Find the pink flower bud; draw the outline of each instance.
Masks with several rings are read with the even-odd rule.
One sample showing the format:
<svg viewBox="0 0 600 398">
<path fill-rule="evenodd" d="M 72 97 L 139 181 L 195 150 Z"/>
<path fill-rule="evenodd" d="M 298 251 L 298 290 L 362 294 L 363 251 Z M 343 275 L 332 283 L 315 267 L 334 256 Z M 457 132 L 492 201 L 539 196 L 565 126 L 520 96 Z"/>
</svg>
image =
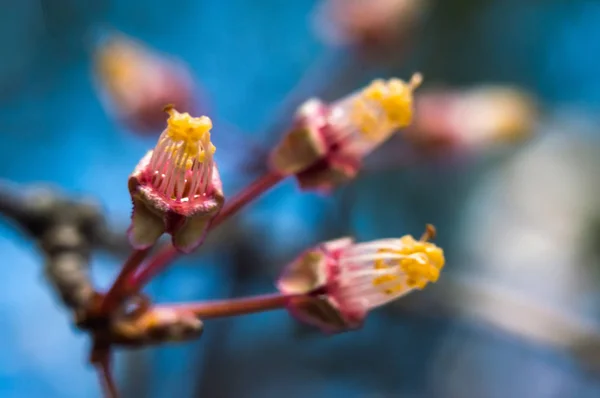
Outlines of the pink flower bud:
<svg viewBox="0 0 600 398">
<path fill-rule="evenodd" d="M 462 152 L 476 152 L 497 145 L 522 141 L 533 133 L 538 117 L 535 101 L 524 92 L 513 88 L 498 86 L 482 86 L 477 88 L 460 91 L 433 91 L 421 93 L 416 103 L 417 112 L 413 126 L 406 131 L 405 138 L 418 147 L 442 150 L 450 149 Z"/>
<path fill-rule="evenodd" d="M 112 35 L 103 41 L 96 50 L 95 59 L 95 68 L 97 84 L 103 104 L 108 111 L 129 126 L 140 132 L 153 132 L 158 130 L 164 123 L 165 118 L 162 110 L 166 104 L 175 104 L 180 110 L 191 111 L 193 107 L 193 100 L 194 83 L 191 75 L 186 66 L 180 61 L 152 51 L 140 43 L 122 35 Z"/>
<path fill-rule="evenodd" d="M 213 124 L 208 117 L 193 118 L 187 113 L 181 114 L 171 108 L 166 110 L 170 115 L 167 128 L 162 133 L 155 148 L 144 156 L 129 179 L 129 188 L 133 203 L 132 223 L 128 231 L 131 244 L 138 249 L 149 248 L 165 232 L 172 234 L 173 245 L 182 252 L 188 253 L 201 244 L 211 221 L 219 213 L 224 201 L 220 177 L 213 156 L 215 148 L 210 141 L 210 130 Z"/>
<path fill-rule="evenodd" d="M 326 0 L 318 10 L 316 16 L 316 29 L 318 34 L 324 41 L 335 45 L 352 44 L 369 51 L 368 47 L 385 45 L 390 46 L 395 44 L 396 47 L 406 41 L 410 31 L 426 8 L 429 2 L 425 0 Z"/>
<path fill-rule="evenodd" d="M 328 242 L 306 252 L 288 266 L 278 281 L 277 287 L 284 294 L 299 295 L 290 301 L 289 307 L 290 313 L 302 321 L 316 326 L 329 333 L 340 332 L 360 327 L 370 310 L 390 302 L 407 294 L 416 289 L 423 289 L 428 283 L 437 281 L 445 262 L 442 249 L 427 241 L 428 235 L 418 241 L 407 235 L 401 238 L 378 240 L 366 243 L 354 243 L 352 239 L 346 238 Z"/>
<path fill-rule="evenodd" d="M 295 175 L 302 189 L 311 190 L 329 191 L 335 187 L 354 178 L 359 171 L 363 158 L 384 142 L 398 129 L 410 125 L 412 118 L 413 90 L 421 83 L 421 76 L 416 73 L 408 84 L 396 78 L 388 81 L 377 80 L 361 91 L 354 93 L 331 104 L 326 104 L 316 99 L 309 100 L 299 108 L 294 125 L 271 154 L 270 161 L 272 169 L 283 175 Z"/>
</svg>

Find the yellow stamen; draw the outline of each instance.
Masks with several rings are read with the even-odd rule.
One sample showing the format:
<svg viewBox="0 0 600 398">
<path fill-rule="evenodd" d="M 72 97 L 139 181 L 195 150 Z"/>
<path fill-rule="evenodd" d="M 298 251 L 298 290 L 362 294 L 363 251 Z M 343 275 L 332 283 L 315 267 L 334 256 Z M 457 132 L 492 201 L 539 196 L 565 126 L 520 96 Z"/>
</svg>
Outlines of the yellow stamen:
<svg viewBox="0 0 600 398">
<path fill-rule="evenodd" d="M 374 264 L 374 268 L 379 270 L 384 269 L 396 269 L 395 273 L 380 275 L 374 277 L 372 282 L 374 286 L 380 286 L 385 285 L 384 293 L 390 295 L 412 288 L 423 289 L 428 283 L 437 281 L 445 262 L 443 250 L 434 244 L 427 241 L 433 233 L 431 228 L 428 225 L 428 233 L 424 234 L 423 240 L 415 240 L 412 236 L 407 235 L 400 238 L 401 244 L 401 249 L 381 249 L 377 253 L 386 253 L 397 254 L 403 257 L 396 259 L 377 259 Z"/>
<path fill-rule="evenodd" d="M 395 78 L 386 82 L 379 79 L 374 81 L 358 95 L 353 104 L 350 117 L 352 121 L 367 138 L 377 140 L 388 135 L 393 130 L 409 125 L 412 121 L 413 111 L 413 92 L 422 82 L 421 74 L 415 74 L 408 83 Z"/>
<path fill-rule="evenodd" d="M 189 168 L 195 159 L 199 162 L 204 162 L 208 151 L 208 156 L 212 156 L 217 148 L 210 142 L 210 131 L 212 127 L 212 121 L 207 116 L 193 117 L 186 113 L 179 113 L 171 106 L 166 106 L 165 111 L 170 115 L 167 124 L 166 136 L 172 141 L 171 151 L 176 152 L 183 150 L 182 156 L 178 157 L 179 162 L 178 166 Z"/>
<path fill-rule="evenodd" d="M 367 138 L 371 140 L 377 140 L 380 129 L 377 126 L 382 122 L 377 116 L 362 99 L 358 98 L 353 105 L 353 113 L 352 115 L 353 123 L 356 124 L 361 133 Z"/>
</svg>

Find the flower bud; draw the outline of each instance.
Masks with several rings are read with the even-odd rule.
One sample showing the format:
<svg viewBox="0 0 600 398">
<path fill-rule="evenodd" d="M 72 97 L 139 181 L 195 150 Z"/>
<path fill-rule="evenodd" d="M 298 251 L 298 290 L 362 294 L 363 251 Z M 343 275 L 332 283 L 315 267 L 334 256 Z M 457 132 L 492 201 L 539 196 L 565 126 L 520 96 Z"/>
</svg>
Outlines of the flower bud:
<svg viewBox="0 0 600 398">
<path fill-rule="evenodd" d="M 95 72 L 97 84 L 103 104 L 107 110 L 130 127 L 142 132 L 151 132 L 155 131 L 164 124 L 164 115 L 162 111 L 165 105 L 171 103 L 176 104 L 180 110 L 191 111 L 193 106 L 193 98 L 194 84 L 192 77 L 186 66 L 181 62 L 153 51 L 136 41 L 119 34 L 114 34 L 102 41 L 95 51 Z"/>
<path fill-rule="evenodd" d="M 428 5 L 429 1 L 425 0 L 326 0 L 318 10 L 316 16 L 316 27 L 318 35 L 326 42 L 336 45 L 342 45 L 349 44 L 357 46 L 364 50 L 371 50 L 371 47 L 380 48 L 399 47 L 411 37 L 411 28 L 415 26 Z"/>
<path fill-rule="evenodd" d="M 128 232 L 130 242 L 137 250 L 151 247 L 164 232 L 171 233 L 174 247 L 187 254 L 201 244 L 211 221 L 219 213 L 224 201 L 220 177 L 213 156 L 215 149 L 210 140 L 211 120 L 205 116 L 195 118 L 186 113 L 181 114 L 172 108 L 168 108 L 169 117 L 167 127 L 161 135 L 155 148 L 144 156 L 129 179 L 129 188 L 133 203 L 132 222 Z"/>
<path fill-rule="evenodd" d="M 396 79 L 374 81 L 366 88 L 330 104 L 326 104 L 316 99 L 309 100 L 299 108 L 294 125 L 271 154 L 270 160 L 271 168 L 282 175 L 295 175 L 302 189 L 327 191 L 354 178 L 359 171 L 363 158 L 384 142 L 397 130 L 410 124 L 412 120 L 413 91 L 421 82 L 421 75 L 415 74 L 409 83 Z"/>
<path fill-rule="evenodd" d="M 135 313 L 116 317 L 110 324 L 110 341 L 116 344 L 128 346 L 141 346 L 171 342 L 187 341 L 193 339 L 199 338 L 203 332 L 203 322 L 192 313 L 172 309 L 165 307 L 154 307 L 147 310 L 140 314 Z"/>
<path fill-rule="evenodd" d="M 290 313 L 300 320 L 318 327 L 326 332 L 333 333 L 354 329 L 361 326 L 369 311 L 401 297 L 415 290 L 422 290 L 428 283 L 437 281 L 445 262 L 442 249 L 427 241 L 432 236 L 431 229 L 419 241 L 408 235 L 398 239 L 385 239 L 364 243 L 355 243 L 349 238 L 327 242 L 303 254 L 286 268 L 279 280 L 277 286 L 282 293 L 297 296 L 290 300 L 289 309 Z"/>
<path fill-rule="evenodd" d="M 496 145 L 516 143 L 529 137 L 533 133 L 538 117 L 535 101 L 526 93 L 517 89 L 499 86 L 481 86 L 481 87 L 460 91 L 434 91 L 421 93 L 416 103 L 417 113 L 413 126 L 406 131 L 405 138 L 419 147 L 445 149 L 454 149 L 459 151 L 476 152 Z"/>
</svg>

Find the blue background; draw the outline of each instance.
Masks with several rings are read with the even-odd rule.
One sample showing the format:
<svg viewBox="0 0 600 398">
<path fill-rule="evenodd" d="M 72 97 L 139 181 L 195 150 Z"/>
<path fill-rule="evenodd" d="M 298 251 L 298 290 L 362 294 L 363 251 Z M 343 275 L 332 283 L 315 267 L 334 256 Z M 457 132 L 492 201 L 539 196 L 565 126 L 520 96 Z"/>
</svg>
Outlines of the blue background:
<svg viewBox="0 0 600 398">
<path fill-rule="evenodd" d="M 343 63 L 348 54 L 335 55 L 314 36 L 309 22 L 315 1 L 260 0 L 200 1 L 106 1 L 3 1 L 0 16 L 0 178 L 26 183 L 48 180 L 72 194 L 98 197 L 113 224 L 127 225 L 131 205 L 126 187 L 127 176 L 154 140 L 125 132 L 104 112 L 90 81 L 89 30 L 108 24 L 188 62 L 201 85 L 206 105 L 215 124 L 214 134 L 227 195 L 237 191 L 250 176 L 234 167 L 241 156 L 258 156 L 243 152 L 245 136 L 264 143 L 274 139 L 261 133 L 283 99 L 313 62 L 328 56 Z M 154 397 L 454 397 L 598 397 L 598 382 L 581 372 L 566 353 L 530 344 L 476 324 L 417 316 L 393 317 L 386 313 L 374 314 L 362 331 L 328 338 L 301 331 L 284 312 L 273 312 L 229 320 L 210 321 L 200 342 L 118 355 L 117 380 L 127 396 Z M 403 78 L 417 68 L 429 79 L 457 84 L 485 81 L 516 82 L 538 95 L 549 109 L 565 103 L 593 114 L 600 109 L 600 3 L 589 1 L 545 1 L 445 1 L 420 33 L 417 48 L 400 72 Z M 247 210 L 243 223 L 261 238 L 256 248 L 266 259 L 289 260 L 299 250 L 331 234 L 323 220 L 337 220 L 341 200 L 351 201 L 352 215 L 339 229 L 339 234 L 352 231 L 362 240 L 408 233 L 419 234 L 425 221 L 443 225 L 441 245 L 447 244 L 449 270 L 456 262 L 452 245 L 461 238 L 450 236 L 457 204 L 464 200 L 460 187 L 469 185 L 469 174 L 425 171 L 415 176 L 385 173 L 360 180 L 347 192 L 326 198 L 311 194 L 300 195 L 292 181 L 284 183 Z M 43 280 L 40 256 L 31 244 L 7 224 L 1 224 L 0 309 L 0 397 L 93 397 L 101 395 L 93 369 L 86 364 L 88 341 L 69 324 L 69 317 Z M 272 291 L 273 270 L 259 272 L 234 286 L 234 252 L 223 250 L 205 253 L 201 258 L 179 263 L 149 288 L 158 301 L 184 301 Z M 94 257 L 93 270 L 98 286 L 106 287 L 117 270 L 119 260 L 105 254 Z M 418 184 L 427 175 L 435 182 Z M 456 352 L 467 352 L 458 363 Z M 336 75 L 335 61 L 329 73 Z M 352 90 L 364 82 L 358 78 Z M 432 192 L 445 193 L 432 199 Z"/>
</svg>

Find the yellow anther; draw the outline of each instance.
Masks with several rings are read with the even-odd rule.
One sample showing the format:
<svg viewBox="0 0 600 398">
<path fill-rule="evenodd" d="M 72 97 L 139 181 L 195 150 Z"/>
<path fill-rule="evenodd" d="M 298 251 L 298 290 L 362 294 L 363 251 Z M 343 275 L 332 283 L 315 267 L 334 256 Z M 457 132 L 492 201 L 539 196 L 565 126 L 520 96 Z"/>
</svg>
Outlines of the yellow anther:
<svg viewBox="0 0 600 398">
<path fill-rule="evenodd" d="M 378 260 L 375 260 L 374 267 L 376 269 L 383 269 L 388 268 L 388 267 L 385 262 L 385 260 L 380 259 L 376 259 Z M 379 251 L 382 252 L 384 251 Z"/>
<path fill-rule="evenodd" d="M 387 275 L 382 275 L 378 276 L 373 279 L 373 285 L 380 285 L 398 280 L 398 276 L 393 274 L 385 274 Z"/>
<path fill-rule="evenodd" d="M 361 132 L 369 138 L 377 139 L 381 136 L 385 136 L 389 134 L 391 130 L 407 126 L 411 123 L 413 112 L 413 91 L 422 83 L 422 78 L 420 74 L 415 74 L 408 83 L 396 78 L 390 80 L 386 82 L 380 79 L 374 81 L 359 94 L 353 105 L 351 119 L 358 127 Z"/>
<path fill-rule="evenodd" d="M 365 137 L 375 140 L 379 131 L 378 126 L 382 121 L 374 111 L 373 109 L 369 108 L 364 99 L 359 97 L 354 102 L 351 116 L 352 120 L 351 120 L 357 127 Z"/>
<path fill-rule="evenodd" d="M 175 141 L 188 141 L 197 143 L 204 139 L 210 131 L 212 127 L 212 121 L 207 116 L 195 117 L 190 116 L 189 113 L 180 113 L 171 107 L 167 107 L 165 110 L 170 116 L 167 122 L 168 124 L 168 134 L 171 139 Z"/>
<path fill-rule="evenodd" d="M 400 255 L 397 259 L 377 259 L 374 263 L 374 268 L 378 270 L 387 269 L 395 269 L 394 273 L 387 274 L 374 277 L 372 282 L 374 286 L 385 285 L 384 294 L 393 294 L 407 288 L 413 288 L 422 289 L 430 282 L 436 282 L 440 276 L 440 272 L 443 267 L 445 262 L 443 250 L 432 243 L 424 240 L 416 240 L 411 236 L 407 235 L 400 238 L 401 245 L 399 249 L 382 249 L 377 252 L 381 253 L 394 254 Z M 400 281 L 400 275 L 405 276 L 405 284 Z M 388 283 L 398 281 L 398 283 L 391 286 Z"/>
<path fill-rule="evenodd" d="M 385 294 L 390 295 L 392 295 L 406 291 L 407 286 L 405 284 L 401 283 L 397 284 L 392 287 L 387 288 L 384 290 Z"/>
<path fill-rule="evenodd" d="M 416 240 L 410 235 L 406 235 L 400 238 L 400 243 L 401 245 L 409 250 L 412 250 L 413 247 L 416 242 Z"/>
<path fill-rule="evenodd" d="M 429 282 L 434 282 L 438 280 L 440 271 L 437 267 L 430 263 L 428 258 L 423 254 L 415 254 L 400 260 L 399 268 L 400 268 L 410 281 L 414 281 L 413 285 L 419 285 L 425 280 L 425 284 Z"/>
<path fill-rule="evenodd" d="M 385 81 L 381 79 L 375 79 L 370 85 L 365 88 L 364 93 L 364 97 L 368 99 L 376 101 L 380 101 L 384 99 L 385 95 L 385 91 L 387 90 Z"/>
<path fill-rule="evenodd" d="M 432 265 L 434 265 L 439 271 L 443 268 L 445 260 L 443 252 L 440 248 L 432 245 L 427 247 L 426 246 L 425 253 Z"/>
<path fill-rule="evenodd" d="M 216 149 L 214 145 L 210 142 L 210 131 L 212 127 L 212 121 L 207 116 L 193 117 L 186 113 L 179 113 L 173 107 L 169 106 L 164 109 L 169 115 L 167 122 L 166 136 L 172 141 L 171 152 L 174 153 L 184 151 L 178 158 L 181 163 L 177 166 L 184 166 L 188 169 L 192 165 L 194 160 L 201 162 L 205 162 L 207 154 L 212 157 Z"/>
</svg>

